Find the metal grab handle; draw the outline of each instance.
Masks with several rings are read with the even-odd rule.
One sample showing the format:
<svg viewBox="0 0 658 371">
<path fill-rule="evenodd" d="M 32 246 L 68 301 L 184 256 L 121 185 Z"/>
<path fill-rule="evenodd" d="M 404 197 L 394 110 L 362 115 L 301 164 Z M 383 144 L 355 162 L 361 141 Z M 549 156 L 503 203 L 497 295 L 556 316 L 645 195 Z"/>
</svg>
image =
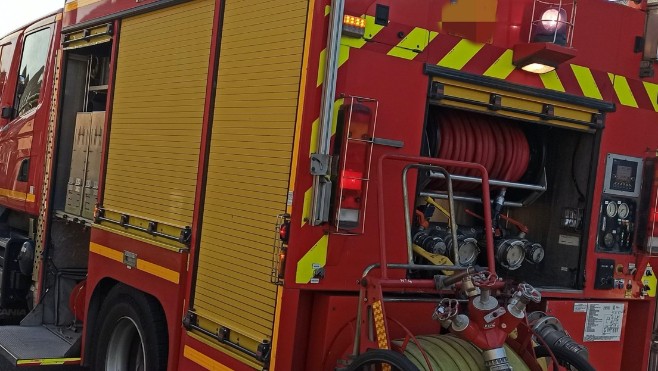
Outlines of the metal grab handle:
<svg viewBox="0 0 658 371">
<path fill-rule="evenodd" d="M 494 249 L 493 242 L 490 200 L 489 178 L 487 170 L 480 164 L 443 159 L 414 156 L 391 154 L 383 154 L 378 161 L 378 167 L 377 182 L 380 243 L 380 267 L 383 278 L 387 278 L 386 233 L 384 229 L 385 221 L 385 206 L 384 187 L 385 179 L 383 171 L 385 161 L 393 161 L 410 163 L 412 165 L 420 165 L 423 167 L 431 166 L 436 167 L 455 167 L 466 168 L 475 170 L 479 173 L 482 180 L 482 198 L 483 204 L 487 260 L 487 268 L 492 274 L 496 274 Z M 407 224 L 407 234 L 408 256 L 412 262 L 413 257 L 413 253 L 410 229 L 410 216 L 407 209 L 409 204 L 408 199 L 408 195 L 405 191 L 404 199 L 405 221 Z M 447 178 L 450 192 L 451 187 L 450 177 L 449 173 Z M 404 189 L 406 189 L 406 178 L 404 177 Z M 453 229 L 453 233 L 456 233 L 456 229 Z"/>
</svg>

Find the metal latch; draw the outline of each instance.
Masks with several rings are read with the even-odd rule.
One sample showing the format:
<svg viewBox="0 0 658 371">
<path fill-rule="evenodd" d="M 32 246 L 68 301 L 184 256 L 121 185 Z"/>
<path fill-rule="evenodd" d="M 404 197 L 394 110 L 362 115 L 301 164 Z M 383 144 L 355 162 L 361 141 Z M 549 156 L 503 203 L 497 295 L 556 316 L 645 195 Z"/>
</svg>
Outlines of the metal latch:
<svg viewBox="0 0 658 371">
<path fill-rule="evenodd" d="M 331 156 L 332 155 L 328 155 L 315 153 L 310 155 L 310 169 L 311 175 L 316 176 L 330 176 Z"/>
<path fill-rule="evenodd" d="M 123 263 L 127 266 L 131 268 L 135 268 L 137 264 L 137 254 L 129 251 L 124 251 L 123 256 Z"/>
</svg>

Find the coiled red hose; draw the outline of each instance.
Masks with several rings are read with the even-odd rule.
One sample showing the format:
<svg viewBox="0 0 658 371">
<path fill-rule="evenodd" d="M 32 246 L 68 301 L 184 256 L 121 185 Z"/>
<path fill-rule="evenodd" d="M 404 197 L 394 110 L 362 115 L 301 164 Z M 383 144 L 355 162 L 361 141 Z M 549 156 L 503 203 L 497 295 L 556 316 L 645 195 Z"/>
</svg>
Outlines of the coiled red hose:
<svg viewBox="0 0 658 371">
<path fill-rule="evenodd" d="M 460 161 L 478 163 L 484 166 L 487 170 L 491 179 L 516 182 L 526 173 L 530 160 L 530 150 L 527 138 L 520 127 L 512 123 L 508 123 L 493 117 L 482 115 L 475 115 L 462 112 L 452 112 L 439 117 L 438 127 L 439 145 L 438 158 Z M 450 173 L 460 175 L 475 176 L 474 171 L 463 168 L 449 168 Z M 477 188 L 469 184 L 457 184 L 461 190 L 471 190 Z"/>
</svg>

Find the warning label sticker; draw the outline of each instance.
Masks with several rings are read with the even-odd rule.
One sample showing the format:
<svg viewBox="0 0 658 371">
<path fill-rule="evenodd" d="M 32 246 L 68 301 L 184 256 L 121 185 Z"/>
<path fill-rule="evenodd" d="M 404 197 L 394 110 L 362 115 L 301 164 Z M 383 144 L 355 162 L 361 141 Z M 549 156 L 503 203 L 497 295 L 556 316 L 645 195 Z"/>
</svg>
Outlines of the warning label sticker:
<svg viewBox="0 0 658 371">
<path fill-rule="evenodd" d="M 624 303 L 587 303 L 586 319 L 583 340 L 588 342 L 603 341 L 620 341 L 624 310 Z"/>
<path fill-rule="evenodd" d="M 573 310 L 575 312 L 587 312 L 587 303 L 574 303 Z"/>
</svg>

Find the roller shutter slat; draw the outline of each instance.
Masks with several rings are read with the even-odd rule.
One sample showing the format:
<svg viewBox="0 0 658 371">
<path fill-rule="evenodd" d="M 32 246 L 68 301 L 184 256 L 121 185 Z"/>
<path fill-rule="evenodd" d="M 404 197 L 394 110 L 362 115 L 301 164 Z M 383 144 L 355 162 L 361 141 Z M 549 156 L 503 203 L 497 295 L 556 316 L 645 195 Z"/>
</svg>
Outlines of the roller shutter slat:
<svg viewBox="0 0 658 371">
<path fill-rule="evenodd" d="M 120 212 L 183 227 L 192 224 L 205 96 L 215 2 L 211 0 L 196 0 L 123 20 L 118 55 L 104 197 L 104 207 Z"/>
<path fill-rule="evenodd" d="M 273 2 L 250 0 L 226 0 L 222 35 L 213 127 L 208 167 L 194 305 L 198 315 L 258 341 L 271 340 L 277 287 L 270 282 L 272 246 L 277 215 L 285 212 L 288 193 L 291 160 L 297 109 L 307 11 L 307 1 L 287 0 Z M 240 295 L 231 287 L 238 287 L 247 291 L 249 295 Z M 253 25 L 246 33 L 245 24 Z"/>
</svg>

